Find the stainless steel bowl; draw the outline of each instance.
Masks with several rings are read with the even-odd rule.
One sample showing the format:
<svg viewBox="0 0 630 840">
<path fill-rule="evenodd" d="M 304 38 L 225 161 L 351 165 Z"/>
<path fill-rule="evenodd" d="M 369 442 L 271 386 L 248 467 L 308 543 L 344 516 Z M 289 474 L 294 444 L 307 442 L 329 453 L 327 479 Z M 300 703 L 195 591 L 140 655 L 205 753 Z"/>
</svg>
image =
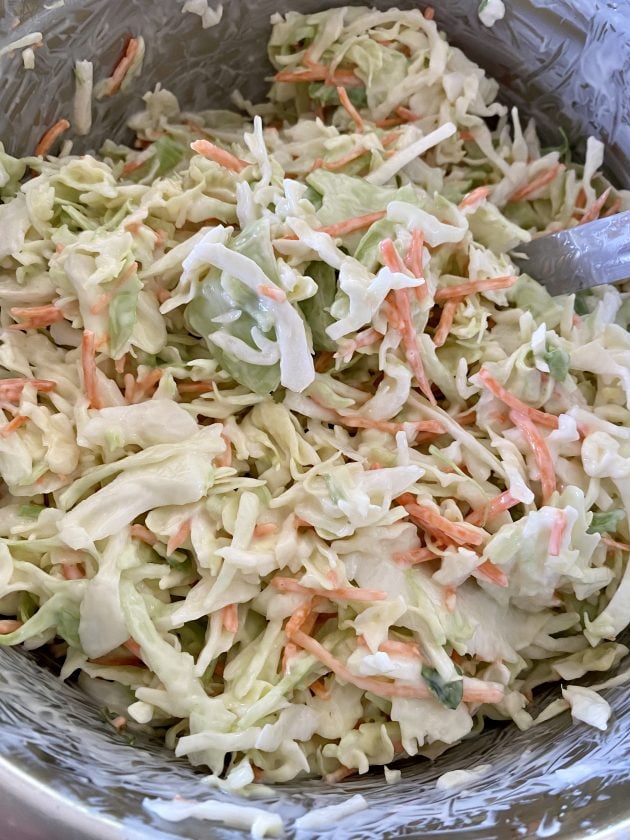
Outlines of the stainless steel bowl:
<svg viewBox="0 0 630 840">
<path fill-rule="evenodd" d="M 349 793 L 362 792 L 370 808 L 326 833 L 337 840 L 377 837 L 442 838 L 470 840 L 529 837 L 630 839 L 630 697 L 623 686 L 605 694 L 615 712 L 607 733 L 570 723 L 568 714 L 524 734 L 512 726 L 498 726 L 460 744 L 435 761 L 408 761 L 400 784 L 388 788 L 378 772 L 332 788 L 315 780 L 279 786 L 266 803 L 289 817 L 308 807 L 341 801 Z M 93 135 L 76 139 L 75 150 L 95 148 L 106 138 L 124 139 L 126 117 L 138 107 L 141 94 L 159 81 L 175 92 L 186 109 L 229 105 L 229 92 L 236 88 L 254 100 L 264 93 L 265 46 L 270 13 L 294 8 L 307 12 L 343 3 L 332 0 L 225 0 L 221 25 L 204 31 L 197 16 L 182 13 L 180 0 L 66 0 L 62 7 L 43 0 L 6 0 L 0 3 L 0 47 L 32 31 L 42 31 L 45 45 L 36 52 L 36 70 L 24 72 L 19 52 L 0 58 L 0 137 L 13 153 L 31 150 L 44 130 L 70 111 L 74 85 L 72 69 L 75 58 L 93 59 L 97 78 L 108 74 L 127 35 L 142 34 L 148 44 L 143 75 L 123 94 L 96 106 Z M 241 834 L 191 820 L 176 825 L 160 822 L 141 807 L 144 796 L 222 797 L 203 783 L 203 777 L 148 738 L 130 745 L 103 722 L 91 700 L 72 686 L 63 684 L 22 651 L 0 650 L 0 837 L 7 840 L 148 839 L 234 837 Z M 617 184 L 630 187 L 630 2 L 623 0 L 506 0 L 506 19 L 487 31 L 477 19 L 478 0 L 434 0 L 438 21 L 453 41 L 502 82 L 504 97 L 535 116 L 550 145 L 558 141 L 561 126 L 576 145 L 591 132 L 608 143 L 607 166 Z M 443 772 L 490 763 L 490 771 L 466 790 L 436 791 L 435 781 Z M 385 0 L 371 0 L 379 8 L 393 5 Z"/>
</svg>

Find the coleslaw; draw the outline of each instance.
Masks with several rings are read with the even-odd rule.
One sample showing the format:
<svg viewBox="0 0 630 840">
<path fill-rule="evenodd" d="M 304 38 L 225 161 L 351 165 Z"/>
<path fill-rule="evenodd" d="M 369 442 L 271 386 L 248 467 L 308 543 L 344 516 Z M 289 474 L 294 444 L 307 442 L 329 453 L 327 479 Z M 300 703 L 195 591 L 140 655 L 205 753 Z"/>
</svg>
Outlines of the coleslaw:
<svg viewBox="0 0 630 840">
<path fill-rule="evenodd" d="M 65 680 L 73 676 L 106 706 L 116 727 L 148 726 L 161 730 L 176 754 L 231 780 L 230 790 L 313 774 L 335 781 L 407 755 L 434 756 L 498 718 L 527 729 L 571 707 L 574 718 L 604 728 L 611 710 L 599 693 L 572 682 L 616 666 L 628 649 L 616 640 L 630 620 L 630 346 L 628 293 L 623 285 L 555 298 L 512 264 L 509 255 L 521 242 L 630 207 L 630 193 L 613 189 L 602 176 L 603 145 L 591 137 L 583 166 L 570 161 L 565 149 L 542 149 L 534 127 L 496 101 L 498 86 L 440 34 L 429 12 L 353 8 L 274 17 L 268 52 L 275 70 L 267 103 L 256 107 L 234 94 L 241 111 L 184 112 L 172 92 L 157 86 L 131 121 L 134 148 L 108 141 L 97 155 L 45 156 L 68 123 L 61 120 L 36 155 L 17 160 L 0 148 L 0 306 L 0 471 L 4 484 L 0 538 L 0 645 L 50 646 Z M 95 95 L 112 95 L 141 69 L 145 46 L 141 37 L 130 39 L 121 67 L 94 87 Z M 82 134 L 91 126 L 92 64 L 77 61 L 76 119 Z M 535 714 L 532 691 L 552 681 L 562 683 L 562 698 Z"/>
</svg>

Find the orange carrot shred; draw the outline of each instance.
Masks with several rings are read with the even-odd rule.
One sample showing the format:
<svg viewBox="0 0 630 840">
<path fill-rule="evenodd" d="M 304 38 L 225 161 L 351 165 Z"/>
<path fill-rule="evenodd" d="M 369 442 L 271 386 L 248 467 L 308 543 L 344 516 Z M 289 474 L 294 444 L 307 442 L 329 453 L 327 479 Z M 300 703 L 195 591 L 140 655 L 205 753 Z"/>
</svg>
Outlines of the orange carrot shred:
<svg viewBox="0 0 630 840">
<path fill-rule="evenodd" d="M 555 470 L 552 457 L 546 442 L 536 425 L 529 416 L 512 409 L 510 413 L 510 419 L 522 433 L 531 449 L 540 474 L 543 502 L 548 503 L 556 488 L 556 481 Z"/>
<path fill-rule="evenodd" d="M 110 96 L 116 93 L 119 89 L 136 56 L 139 46 L 139 42 L 138 38 L 130 37 L 127 42 L 124 49 L 124 53 L 116 65 L 112 74 L 108 81 L 105 95 Z"/>
<path fill-rule="evenodd" d="M 272 535 L 278 532 L 278 526 L 274 523 L 260 523 L 255 526 L 253 533 L 254 537 L 259 538 L 267 536 Z"/>
<path fill-rule="evenodd" d="M 497 382 L 486 369 L 482 369 L 479 373 L 479 377 L 482 381 L 484 385 L 492 394 L 496 398 L 512 409 L 539 424 L 551 429 L 557 429 L 559 424 L 558 417 L 527 405 Z"/>
<path fill-rule="evenodd" d="M 557 510 L 554 519 L 550 535 L 548 551 L 550 556 L 558 556 L 560 553 L 562 541 L 567 524 L 566 516 L 563 510 Z"/>
<path fill-rule="evenodd" d="M 374 601 L 387 599 L 387 593 L 377 590 L 370 590 L 357 587 L 345 587 L 330 589 L 305 586 L 292 578 L 276 576 L 272 579 L 271 584 L 277 589 L 282 592 L 291 592 L 314 595 L 326 598 L 354 601 Z"/>
<path fill-rule="evenodd" d="M 257 292 L 263 297 L 265 297 L 275 302 L 285 302 L 287 299 L 286 293 L 281 289 L 277 287 L 266 284 L 259 284 L 257 287 Z"/>
<path fill-rule="evenodd" d="M 190 393 L 195 394 L 211 392 L 214 384 L 212 380 L 197 380 L 193 381 L 177 381 L 176 383 L 177 389 L 180 394 Z"/>
<path fill-rule="evenodd" d="M 584 224 L 595 220 L 599 217 L 600 213 L 606 202 L 611 192 L 612 188 L 608 187 L 591 205 L 585 212 L 581 218 L 578 224 Z"/>
<path fill-rule="evenodd" d="M 438 557 L 434 552 L 427 548 L 423 547 L 422 548 L 414 549 L 407 552 L 399 552 L 394 554 L 393 557 L 394 562 L 402 566 L 410 566 L 434 560 Z"/>
<path fill-rule="evenodd" d="M 230 604 L 222 607 L 222 620 L 224 629 L 230 633 L 235 633 L 239 630 L 238 604 Z"/>
<path fill-rule="evenodd" d="M 623 551 L 630 552 L 630 545 L 614 540 L 608 537 L 602 537 L 601 542 L 605 544 L 608 549 L 615 550 L 619 550 Z"/>
<path fill-rule="evenodd" d="M 483 527 L 488 519 L 490 519 L 502 512 L 507 510 L 519 503 L 517 499 L 512 496 L 509 491 L 505 491 L 491 500 L 489 503 L 481 508 L 474 510 L 466 517 L 466 521 L 477 526 Z"/>
<path fill-rule="evenodd" d="M 564 168 L 563 164 L 557 163 L 549 169 L 536 176 L 533 180 L 519 188 L 509 197 L 509 202 L 516 202 L 528 198 L 539 190 L 551 183 Z"/>
<path fill-rule="evenodd" d="M 175 533 L 169 539 L 167 545 L 167 555 L 172 555 L 189 537 L 191 530 L 191 520 L 187 518 L 179 527 Z"/>
<path fill-rule="evenodd" d="M 453 522 L 428 506 L 417 503 L 411 494 L 404 494 L 397 500 L 405 509 L 413 520 L 423 529 L 436 537 L 462 545 L 480 545 L 486 540 L 486 535 L 468 523 Z M 408 496 L 414 501 L 409 501 Z"/>
<path fill-rule="evenodd" d="M 35 155 L 39 157 L 45 156 L 58 138 L 66 131 L 70 128 L 70 123 L 64 118 L 58 120 L 55 124 L 44 133 L 37 144 L 35 150 Z"/>
<path fill-rule="evenodd" d="M 403 120 L 407 122 L 414 122 L 420 120 L 421 116 L 415 113 L 409 109 L 403 106 L 397 106 L 395 109 L 395 113 Z"/>
<path fill-rule="evenodd" d="M 79 565 L 74 563 L 64 563 L 62 566 L 62 574 L 66 580 L 77 580 L 85 578 L 85 572 L 83 568 Z"/>
<path fill-rule="evenodd" d="M 28 417 L 24 415 L 16 415 L 9 422 L 2 426 L 0 426 L 0 437 L 7 437 L 28 422 Z"/>
<path fill-rule="evenodd" d="M 509 581 L 505 572 L 489 560 L 486 560 L 475 569 L 475 573 L 482 577 L 482 578 L 499 586 L 504 588 L 509 585 Z"/>
<path fill-rule="evenodd" d="M 217 163 L 226 168 L 238 173 L 250 165 L 247 161 L 240 159 L 231 153 L 219 147 L 205 139 L 200 139 L 195 141 L 190 144 L 191 149 L 204 157 Z"/>
<path fill-rule="evenodd" d="M 515 284 L 518 278 L 514 275 L 508 275 L 499 277 L 469 281 L 458 285 L 444 287 L 437 290 L 435 294 L 435 301 L 440 302 L 452 299 L 460 299 L 474 293 L 500 290 L 509 288 Z"/>
<path fill-rule="evenodd" d="M 46 327 L 58 321 L 63 320 L 63 313 L 53 304 L 43 305 L 45 306 L 23 307 L 14 307 L 10 309 L 10 314 L 17 319 L 26 319 L 19 323 L 11 326 L 15 329 L 33 329 Z"/>
<path fill-rule="evenodd" d="M 445 302 L 440 315 L 440 320 L 433 336 L 433 342 L 436 347 L 440 347 L 444 345 L 452 329 L 455 313 L 460 302 L 457 298 Z"/>
<path fill-rule="evenodd" d="M 133 524 L 130 529 L 131 536 L 134 537 L 151 546 L 157 544 L 157 537 L 146 526 L 139 524 Z"/>
<path fill-rule="evenodd" d="M 312 169 L 322 168 L 330 171 L 334 171 L 341 169 L 349 163 L 367 153 L 366 150 L 360 147 L 340 158 L 329 162 L 324 161 L 320 158 L 315 159 Z"/>
<path fill-rule="evenodd" d="M 97 369 L 95 357 L 95 337 L 93 332 L 89 330 L 84 330 L 82 341 L 82 365 L 84 385 L 90 408 L 100 409 L 104 406 L 99 392 L 97 378 Z"/>
<path fill-rule="evenodd" d="M 362 133 L 365 127 L 364 122 L 358 111 L 349 98 L 346 88 L 340 85 L 336 89 L 341 104 L 355 124 L 357 133 Z"/>
<path fill-rule="evenodd" d="M 329 700 L 331 696 L 331 692 L 330 688 L 327 688 L 323 680 L 321 678 L 314 681 L 308 688 L 313 692 L 314 695 L 323 700 Z"/>
<path fill-rule="evenodd" d="M 461 201 L 458 206 L 460 210 L 467 209 L 476 209 L 483 203 L 490 193 L 490 188 L 487 186 L 480 186 L 467 193 Z"/>
<path fill-rule="evenodd" d="M 0 635 L 7 635 L 14 632 L 23 626 L 23 622 L 17 619 L 0 619 Z"/>
<path fill-rule="evenodd" d="M 408 361 L 422 392 L 432 405 L 436 405 L 436 401 L 425 373 L 421 356 L 418 349 L 415 328 L 413 324 L 408 290 L 404 289 L 394 290 L 394 307 L 398 316 L 397 326 L 394 328 L 400 329 Z M 391 271 L 404 271 L 405 268 L 391 239 L 386 239 L 379 244 L 384 263 Z"/>
<path fill-rule="evenodd" d="M 123 643 L 123 648 L 124 647 L 134 654 L 135 657 L 141 658 L 141 648 L 139 644 L 131 638 Z"/>
<path fill-rule="evenodd" d="M 424 11 L 423 15 L 426 20 L 433 20 L 435 15 L 435 9 L 431 6 L 427 6 Z"/>
</svg>

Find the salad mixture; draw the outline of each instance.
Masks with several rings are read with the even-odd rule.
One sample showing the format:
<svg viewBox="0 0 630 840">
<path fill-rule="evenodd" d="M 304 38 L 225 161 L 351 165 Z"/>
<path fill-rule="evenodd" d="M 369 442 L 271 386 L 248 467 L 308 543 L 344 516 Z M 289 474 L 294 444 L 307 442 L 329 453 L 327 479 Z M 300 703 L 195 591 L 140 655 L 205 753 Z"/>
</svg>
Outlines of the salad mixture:
<svg viewBox="0 0 630 840">
<path fill-rule="evenodd" d="M 145 109 L 131 119 L 133 147 L 107 142 L 97 155 L 45 154 L 69 123 L 63 119 L 41 141 L 38 156 L 17 159 L 0 152 L 0 304 L 0 472 L 5 485 L 0 525 L 0 644 L 50 649 L 66 679 L 72 676 L 107 709 L 114 726 L 157 727 L 177 753 L 240 786 L 315 773 L 333 781 L 405 755 L 434 756 L 496 719 L 528 728 L 570 707 L 575 718 L 604 729 L 611 710 L 600 695 L 574 681 L 615 666 L 628 650 L 615 640 L 630 620 L 630 303 L 624 285 L 555 298 L 511 263 L 508 253 L 532 238 L 630 207 L 630 194 L 614 190 L 600 173 L 604 147 L 590 138 L 583 166 L 570 162 L 567 147 L 542 149 L 534 127 L 496 101 L 498 85 L 443 38 L 428 12 L 349 8 L 274 17 L 268 53 L 275 69 L 268 102 L 257 107 L 235 94 L 239 112 L 184 113 L 173 94 L 159 87 L 144 97 Z M 119 66 L 93 90 L 109 96 L 141 69 L 144 42 L 132 37 Z M 92 90 L 92 65 L 78 62 L 76 120 L 87 131 Z M 535 688 L 560 681 L 563 695 L 541 710 L 531 704 Z"/>
</svg>

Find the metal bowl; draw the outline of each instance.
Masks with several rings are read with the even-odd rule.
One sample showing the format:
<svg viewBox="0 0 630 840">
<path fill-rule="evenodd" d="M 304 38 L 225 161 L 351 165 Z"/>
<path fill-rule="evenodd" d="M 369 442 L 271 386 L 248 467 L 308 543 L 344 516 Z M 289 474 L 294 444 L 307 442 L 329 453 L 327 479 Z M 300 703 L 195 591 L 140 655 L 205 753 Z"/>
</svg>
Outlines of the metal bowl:
<svg viewBox="0 0 630 840">
<path fill-rule="evenodd" d="M 402 767 L 402 782 L 389 788 L 378 771 L 332 788 L 314 780 L 278 786 L 265 803 L 289 818 L 312 806 L 337 803 L 356 791 L 365 794 L 370 809 L 341 822 L 326 835 L 339 840 L 373 837 L 448 838 L 452 840 L 534 837 L 619 839 L 630 837 L 630 697 L 622 686 L 605 693 L 615 712 L 607 733 L 571 723 L 568 714 L 525 733 L 508 724 L 497 726 L 456 746 L 435 761 L 407 761 Z M 125 118 L 139 106 L 141 94 L 159 81 L 175 92 L 186 109 L 229 105 L 229 93 L 237 87 L 247 98 L 261 98 L 265 87 L 265 47 L 270 13 L 294 8 L 309 12 L 342 3 L 331 0 L 225 0 L 221 24 L 203 31 L 197 16 L 182 13 L 180 0 L 66 0 L 63 5 L 37 0 L 7 0 L 0 4 L 0 47 L 32 31 L 42 31 L 45 45 L 36 52 L 36 70 L 24 72 L 19 52 L 0 58 L 0 137 L 13 153 L 31 150 L 45 129 L 70 111 L 74 85 L 72 70 L 75 58 L 91 58 L 97 79 L 109 74 L 125 37 L 142 33 L 148 45 L 143 74 L 124 94 L 96 106 L 93 135 L 76 139 L 75 150 L 95 149 L 106 138 L 125 139 Z M 12 840 L 73 840 L 79 838 L 158 840 L 242 836 L 238 833 L 192 820 L 177 824 L 163 823 L 141 807 L 144 796 L 223 797 L 204 783 L 203 776 L 146 737 L 131 746 L 104 722 L 92 701 L 73 686 L 64 684 L 23 651 L 0 650 L 0 837 Z M 438 0 L 435 17 L 451 39 L 502 83 L 504 97 L 534 116 L 550 145 L 558 141 L 561 126 L 575 145 L 591 132 L 606 142 L 608 172 L 620 186 L 630 186 L 630 102 L 626 86 L 630 73 L 630 3 L 626 0 L 506 0 L 507 16 L 488 31 L 477 20 L 478 0 Z M 434 781 L 447 770 L 470 768 L 490 763 L 488 773 L 464 790 L 438 791 Z M 393 5 L 385 0 L 371 0 L 380 9 Z"/>
</svg>

